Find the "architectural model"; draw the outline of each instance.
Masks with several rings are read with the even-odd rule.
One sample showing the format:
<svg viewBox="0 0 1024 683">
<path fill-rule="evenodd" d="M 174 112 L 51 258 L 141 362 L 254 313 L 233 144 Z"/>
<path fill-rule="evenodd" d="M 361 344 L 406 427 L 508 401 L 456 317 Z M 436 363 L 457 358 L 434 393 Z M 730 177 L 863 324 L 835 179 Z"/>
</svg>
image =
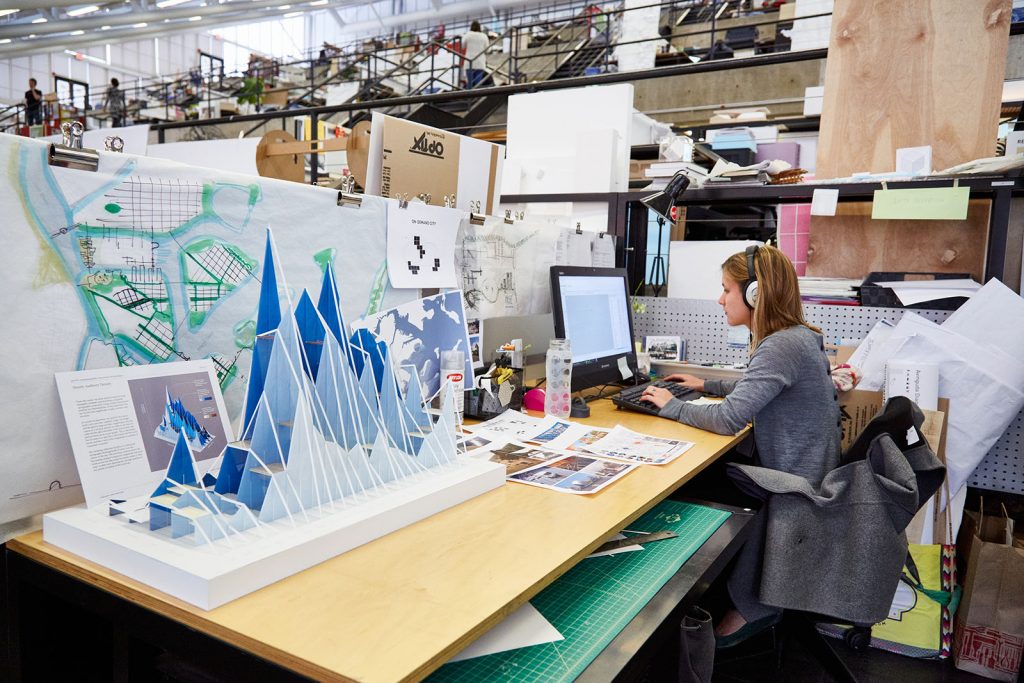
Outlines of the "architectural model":
<svg viewBox="0 0 1024 683">
<path fill-rule="evenodd" d="M 416 372 L 402 393 L 388 347 L 365 328 L 348 337 L 332 268 L 327 263 L 317 303 L 303 290 L 296 304 L 281 308 L 273 242 L 268 232 L 251 367 L 240 440 L 224 446 L 219 465 L 198 481 L 193 453 L 210 445 L 209 435 L 169 392 L 160 437 L 175 434 L 175 447 L 163 480 L 140 506 L 127 501 L 110 501 L 107 518 L 83 507 L 47 514 L 44 531 L 48 540 L 207 609 L 502 484 L 504 468 L 459 457 L 454 397 L 444 391 L 437 419 L 427 412 Z M 182 574 L 172 581 L 151 571 L 151 560 L 174 565 Z M 282 554 L 297 568 L 281 573 Z M 194 556 L 181 549 L 196 548 Z"/>
</svg>

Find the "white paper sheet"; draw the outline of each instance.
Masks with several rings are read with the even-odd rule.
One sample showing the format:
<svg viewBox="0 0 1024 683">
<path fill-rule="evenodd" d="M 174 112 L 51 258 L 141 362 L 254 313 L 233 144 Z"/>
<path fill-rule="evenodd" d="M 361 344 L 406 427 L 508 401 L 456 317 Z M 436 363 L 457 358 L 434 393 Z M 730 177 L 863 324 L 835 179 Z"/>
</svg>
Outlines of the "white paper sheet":
<svg viewBox="0 0 1024 683">
<path fill-rule="evenodd" d="M 593 267 L 610 268 L 615 268 L 615 238 L 611 235 L 604 234 L 593 240 L 592 247 L 592 263 Z"/>
<path fill-rule="evenodd" d="M 894 293 L 904 307 L 942 299 L 957 297 L 964 297 L 969 298 L 974 294 L 976 290 L 970 289 L 939 288 L 931 289 L 905 289 L 901 287 L 891 287 Z"/>
<path fill-rule="evenodd" d="M 527 441 L 553 427 L 560 421 L 556 418 L 551 416 L 540 418 L 515 411 L 509 410 L 483 423 L 473 425 L 466 428 L 475 434 L 499 435 L 507 439 L 514 439 L 522 441 Z"/>
<path fill-rule="evenodd" d="M 555 252 L 560 232 L 545 222 L 532 220 L 516 221 L 513 225 L 506 224 L 502 218 L 487 217 L 483 226 L 472 225 L 467 218 L 461 221 L 455 251 L 455 263 L 465 297 L 468 316 L 483 319 L 507 316 L 529 315 L 550 312 L 550 267 L 555 264 Z"/>
<path fill-rule="evenodd" d="M 1024 299 L 1000 281 L 994 278 L 987 283 L 967 302 L 949 316 L 942 326 L 945 329 L 956 332 L 984 347 L 997 348 L 1006 354 L 1019 360 L 1024 358 Z"/>
<path fill-rule="evenodd" d="M 85 371 L 56 373 L 56 381 L 87 506 L 97 506 L 113 498 L 127 499 L 150 494 L 163 479 L 178 437 L 168 414 L 168 398 L 193 416 L 204 431 L 189 443 L 198 482 L 217 462 L 224 447 L 234 439 L 212 361 L 203 360 Z"/>
<path fill-rule="evenodd" d="M 885 391 L 884 395 L 886 400 L 895 396 L 904 396 L 915 402 L 920 408 L 933 411 L 938 410 L 938 391 L 939 369 L 936 364 L 896 360 L 890 360 L 886 365 Z"/>
<path fill-rule="evenodd" d="M 411 202 L 403 209 L 397 200 L 389 200 L 387 240 L 388 272 L 391 284 L 396 288 L 446 288 L 458 286 L 455 268 L 455 245 L 460 222 L 463 216 L 462 212 L 452 209 Z"/>
<path fill-rule="evenodd" d="M 550 449 L 572 452 L 587 452 L 587 447 L 610 432 L 611 428 L 598 427 L 576 423 L 571 423 L 569 428 L 559 437 L 546 444 Z"/>
<path fill-rule="evenodd" d="M 863 376 L 858 388 L 869 391 L 876 391 L 881 388 L 884 377 L 884 369 L 885 359 L 881 354 L 875 355 L 876 349 L 889 339 L 895 326 L 890 322 L 883 319 L 876 324 L 850 357 L 848 361 L 849 365 L 861 369 Z"/>
<path fill-rule="evenodd" d="M 183 163 L 199 167 L 255 176 L 259 176 L 256 164 L 256 149 L 260 138 L 231 139 L 178 142 L 152 145 L 147 148 L 147 156 Z"/>
<path fill-rule="evenodd" d="M 822 216 L 835 216 L 837 207 L 839 193 L 839 189 L 815 188 L 812 194 L 811 215 Z"/>
<path fill-rule="evenodd" d="M 757 241 L 695 241 L 687 240 L 671 242 L 669 251 L 668 296 L 675 298 L 687 298 L 717 301 L 722 293 L 722 279 L 721 264 L 732 254 L 744 251 L 747 246 L 763 244 Z"/>
<path fill-rule="evenodd" d="M 661 465 L 670 462 L 694 446 L 694 443 L 685 441 L 660 438 L 636 432 L 618 424 L 603 438 L 586 447 L 588 451 L 600 456 L 641 464 Z"/>
<path fill-rule="evenodd" d="M 455 662 L 525 647 L 564 640 L 564 636 L 530 603 L 526 603 L 482 636 L 448 661 Z"/>
<path fill-rule="evenodd" d="M 592 243 L 595 234 L 587 231 L 578 232 L 574 229 L 562 229 L 556 253 L 556 264 L 560 265 L 581 266 L 589 267 L 593 266 Z"/>
</svg>

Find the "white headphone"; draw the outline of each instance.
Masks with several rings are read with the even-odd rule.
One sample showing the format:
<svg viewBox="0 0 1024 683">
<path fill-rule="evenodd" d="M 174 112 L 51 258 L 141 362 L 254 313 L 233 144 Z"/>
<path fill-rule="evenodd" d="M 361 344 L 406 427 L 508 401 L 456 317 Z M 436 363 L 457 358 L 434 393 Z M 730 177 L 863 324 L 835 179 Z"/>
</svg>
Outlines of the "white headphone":
<svg viewBox="0 0 1024 683">
<path fill-rule="evenodd" d="M 745 249 L 748 278 L 742 284 L 743 298 L 744 302 L 749 309 L 753 310 L 756 305 L 758 297 L 758 283 L 754 263 L 754 258 L 760 248 L 756 245 L 751 245 Z"/>
</svg>

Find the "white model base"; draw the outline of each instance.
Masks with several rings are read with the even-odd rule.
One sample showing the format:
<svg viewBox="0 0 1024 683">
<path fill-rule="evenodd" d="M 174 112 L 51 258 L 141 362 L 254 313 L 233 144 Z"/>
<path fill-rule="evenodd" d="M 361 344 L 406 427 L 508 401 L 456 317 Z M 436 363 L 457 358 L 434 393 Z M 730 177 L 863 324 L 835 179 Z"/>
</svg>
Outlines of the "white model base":
<svg viewBox="0 0 1024 683">
<path fill-rule="evenodd" d="M 148 526 L 126 523 L 121 516 L 109 517 L 105 508 L 71 507 L 44 515 L 43 530 L 45 541 L 201 608 L 209 610 L 502 485 L 505 480 L 505 466 L 486 461 L 462 459 L 409 478 L 346 504 L 336 503 L 334 509 L 319 513 L 314 510 L 296 516 L 294 523 L 286 519 L 202 546 L 147 530 Z"/>
</svg>

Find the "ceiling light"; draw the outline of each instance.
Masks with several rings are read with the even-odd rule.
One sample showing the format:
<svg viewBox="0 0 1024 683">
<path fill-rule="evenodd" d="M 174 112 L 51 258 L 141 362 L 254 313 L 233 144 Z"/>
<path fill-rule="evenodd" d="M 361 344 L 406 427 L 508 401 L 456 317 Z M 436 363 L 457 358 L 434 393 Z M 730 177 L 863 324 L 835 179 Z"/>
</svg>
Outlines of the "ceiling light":
<svg viewBox="0 0 1024 683">
<path fill-rule="evenodd" d="M 159 8 L 163 8 L 175 6 L 190 1 L 188 0 L 160 0 L 155 4 Z"/>
<path fill-rule="evenodd" d="M 99 10 L 100 8 L 94 4 L 87 6 L 69 10 L 67 11 L 67 15 L 72 17 L 76 17 L 91 13 Z"/>
<path fill-rule="evenodd" d="M 69 36 L 70 35 L 73 36 L 82 35 L 84 34 L 84 30 L 77 30 L 70 32 Z"/>
<path fill-rule="evenodd" d="M 36 37 L 36 34 L 30 34 L 26 37 L 29 39 L 32 39 Z"/>
<path fill-rule="evenodd" d="M 6 44 L 11 42 L 11 39 L 7 38 L 3 39 L 0 39 L 0 44 Z"/>
<path fill-rule="evenodd" d="M 134 25 L 133 23 L 132 28 L 144 28 L 148 26 L 149 25 L 145 22 L 140 22 L 135 24 Z"/>
<path fill-rule="evenodd" d="M 203 18 L 202 17 L 197 15 L 195 16 L 189 17 L 188 20 L 190 22 L 199 21 Z"/>
<path fill-rule="evenodd" d="M 100 27 L 100 30 L 108 30 L 112 27 L 109 25 L 104 25 Z"/>
<path fill-rule="evenodd" d="M 46 23 L 47 19 L 44 17 L 40 17 L 35 19 L 30 22 L 34 24 Z"/>
<path fill-rule="evenodd" d="M 16 9 L 0 9 L 0 17 L 5 16 L 16 13 L 20 10 Z"/>
<path fill-rule="evenodd" d="M 329 0 L 316 0 L 314 1 L 309 3 L 310 6 L 322 6 L 327 4 Z"/>
<path fill-rule="evenodd" d="M 287 4 L 279 6 L 275 9 L 280 10 L 287 10 L 291 9 L 291 5 L 290 4 Z"/>
<path fill-rule="evenodd" d="M 304 13 L 301 11 L 296 11 L 298 12 L 293 12 L 287 13 L 282 16 L 285 18 L 293 18 L 301 15 Z"/>
</svg>

